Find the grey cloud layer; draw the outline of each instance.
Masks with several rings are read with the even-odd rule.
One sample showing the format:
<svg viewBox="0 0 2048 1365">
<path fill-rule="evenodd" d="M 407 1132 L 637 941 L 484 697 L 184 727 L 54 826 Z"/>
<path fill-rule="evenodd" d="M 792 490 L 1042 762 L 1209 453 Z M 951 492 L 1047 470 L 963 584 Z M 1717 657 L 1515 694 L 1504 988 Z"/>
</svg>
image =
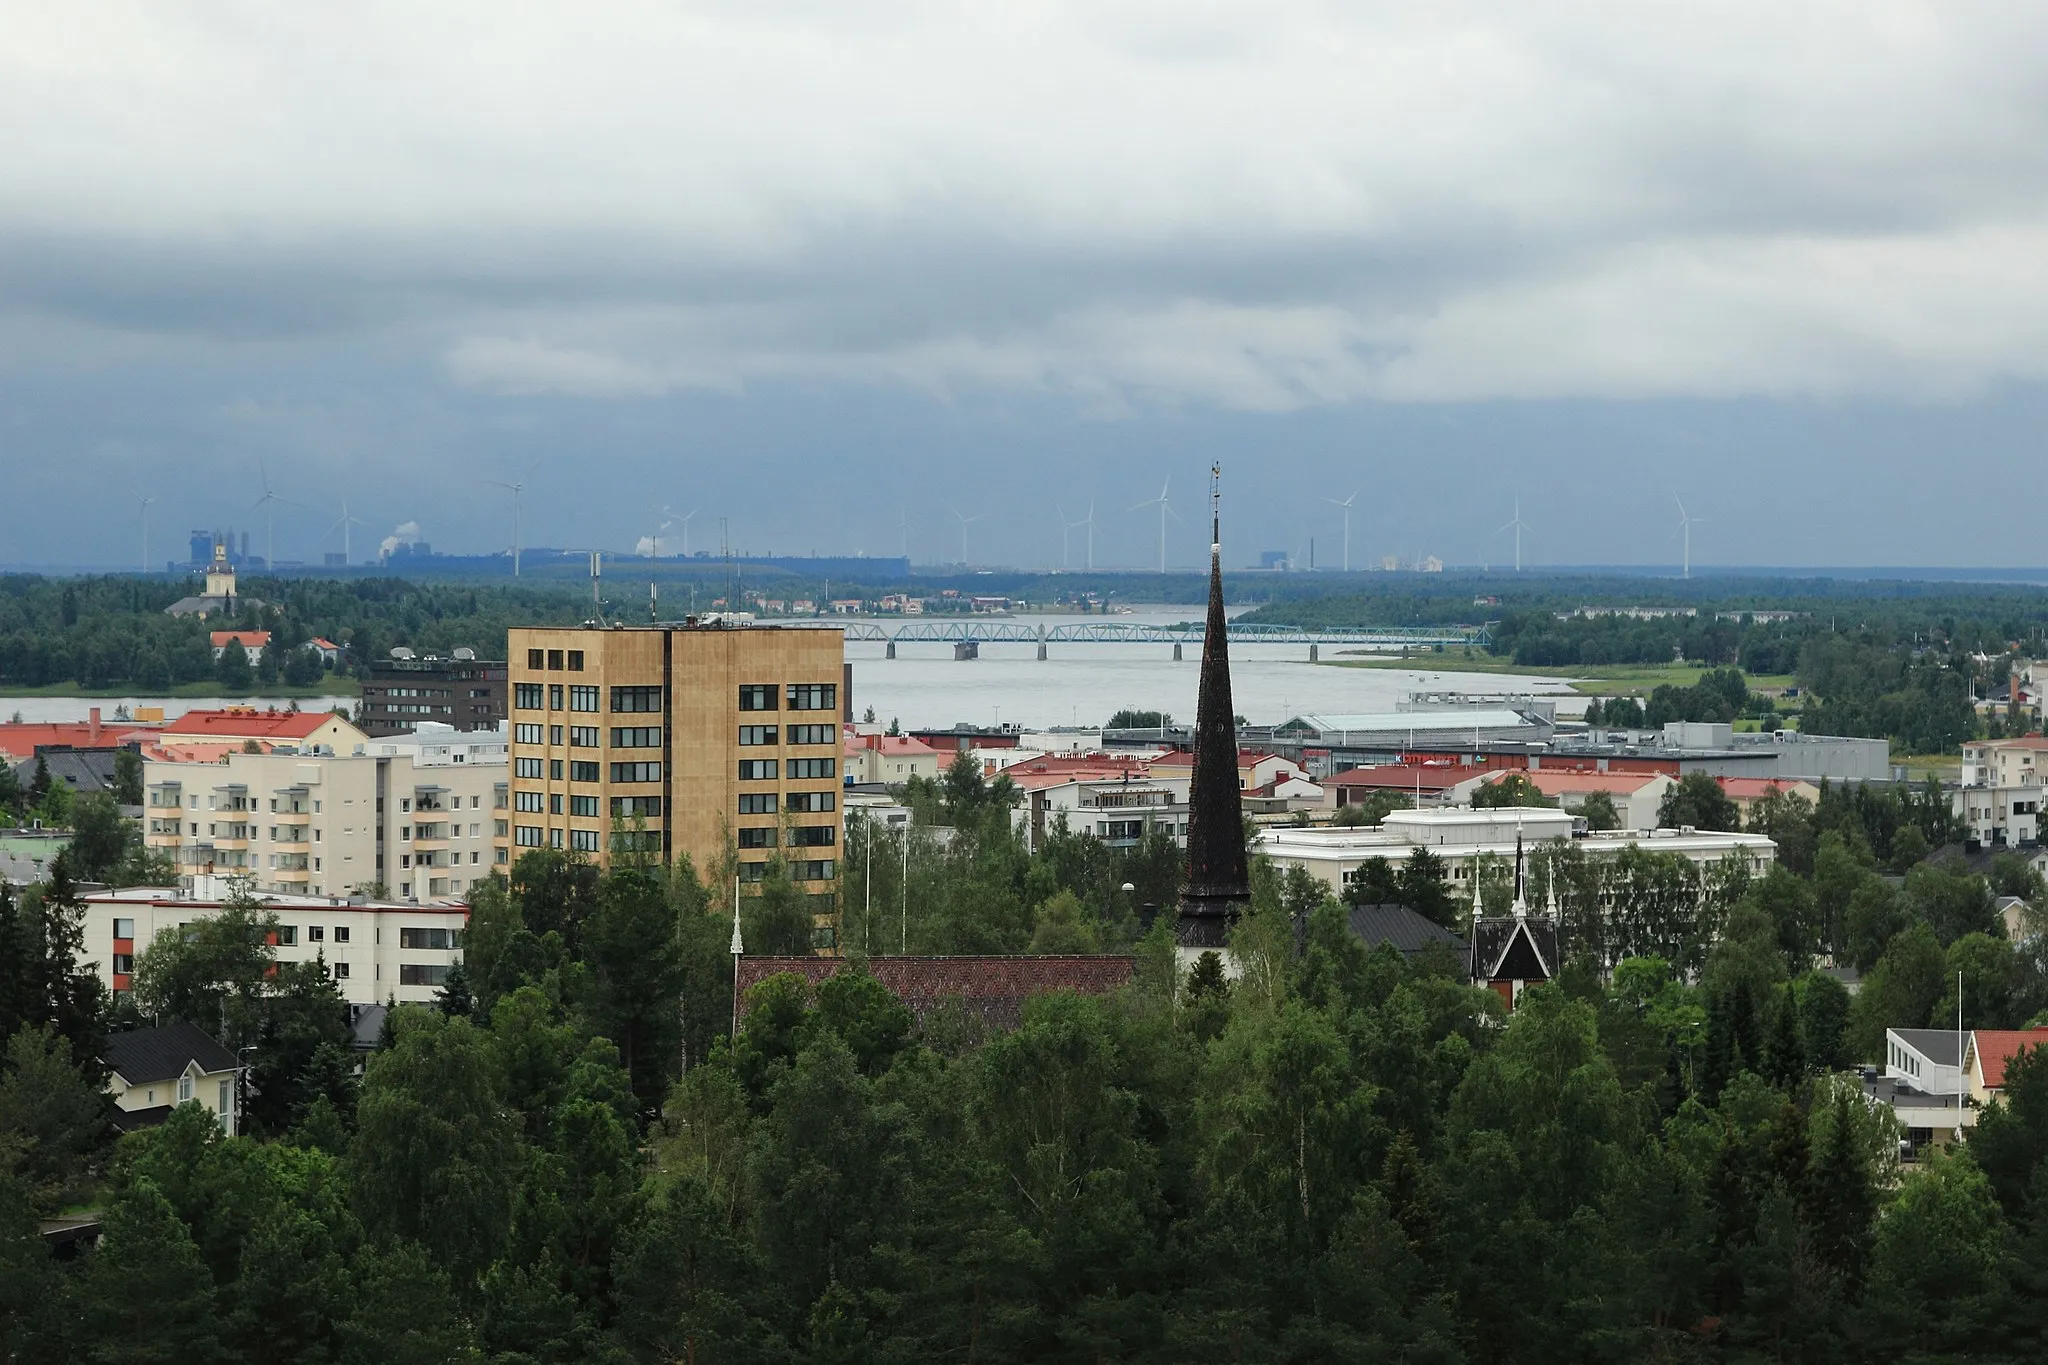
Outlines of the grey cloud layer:
<svg viewBox="0 0 2048 1365">
<path fill-rule="evenodd" d="M 688 389 L 737 394 L 763 382 L 1046 393 L 1102 414 L 1200 405 L 1263 412 L 1351 401 L 1956 392 L 2048 372 L 2048 46 L 2039 7 L 1908 4 L 1261 6 L 1097 0 L 1060 6 L 632 4 L 604 7 L 11 5 L 0 60 L 0 308 L 62 330 L 80 357 L 156 335 L 182 347 L 336 333 L 393 337 L 429 381 L 481 392 L 628 398 Z"/>
</svg>

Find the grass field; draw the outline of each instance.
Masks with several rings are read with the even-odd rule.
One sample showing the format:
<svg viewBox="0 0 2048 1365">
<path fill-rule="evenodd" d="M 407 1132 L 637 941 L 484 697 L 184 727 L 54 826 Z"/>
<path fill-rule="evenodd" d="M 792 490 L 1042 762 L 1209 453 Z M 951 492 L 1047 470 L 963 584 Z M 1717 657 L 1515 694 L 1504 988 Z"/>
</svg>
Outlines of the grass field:
<svg viewBox="0 0 2048 1365">
<path fill-rule="evenodd" d="M 1606 696 L 1646 696 L 1659 685 L 1692 686 L 1707 670 L 1704 666 L 1689 664 L 1651 664 L 1587 665 L 1571 667 L 1517 666 L 1511 659 L 1446 651 L 1403 658 L 1380 656 L 1339 658 L 1328 662 L 1345 667 L 1445 671 L 1549 677 L 1569 681 L 1580 694 Z M 1752 690 L 1778 689 L 1794 684 L 1791 676 L 1755 676 L 1747 679 Z"/>
<path fill-rule="evenodd" d="M 214 698 L 223 695 L 218 683 L 199 682 L 179 685 L 163 692 L 129 686 L 90 688 L 73 683 L 52 684 L 40 687 L 0 687 L 0 697 L 48 697 L 125 698 L 141 696 L 167 696 L 173 698 Z M 361 686 L 354 679 L 330 677 L 318 686 L 293 686 L 280 684 L 238 696 L 233 700 L 252 702 L 330 696 L 356 696 Z"/>
</svg>

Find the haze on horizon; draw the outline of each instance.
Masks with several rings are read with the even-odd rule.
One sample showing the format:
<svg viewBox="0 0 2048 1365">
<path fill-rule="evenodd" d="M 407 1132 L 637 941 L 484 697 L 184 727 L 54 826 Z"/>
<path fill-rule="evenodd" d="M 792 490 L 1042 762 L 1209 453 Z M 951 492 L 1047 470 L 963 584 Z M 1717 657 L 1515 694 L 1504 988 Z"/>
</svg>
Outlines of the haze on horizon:
<svg viewBox="0 0 2048 1365">
<path fill-rule="evenodd" d="M 1395 552 L 1506 565 L 1517 496 L 1531 563 L 1675 563 L 1678 493 L 1696 518 L 1695 564 L 2021 566 L 2040 562 L 2030 537 L 1995 534 L 1987 503 L 2037 486 L 2048 332 L 2048 10 L 1826 0 L 1801 6 L 1226 4 L 1125 0 L 1014 6 L 624 3 L 597 11 L 455 3 L 281 9 L 243 4 L 40 6 L 6 0 L 0 110 L 0 480 L 8 494 L 0 563 L 126 565 L 138 559 L 137 495 L 151 496 L 151 560 L 179 555 L 187 527 L 261 529 L 259 459 L 278 494 L 278 557 L 318 562 L 347 497 L 358 559 L 405 521 L 445 552 L 488 553 L 511 541 L 510 482 L 529 471 L 525 543 L 625 549 L 693 507 L 692 549 L 730 538 L 751 551 L 896 554 L 903 519 L 918 562 L 957 558 L 962 513 L 977 563 L 1057 564 L 1061 524 L 1096 506 L 1098 564 L 1156 564 L 1157 513 L 1132 509 L 1172 478 L 1171 563 L 1193 565 L 1205 549 L 1200 484 L 1212 458 L 1226 466 L 1230 564 L 1275 548 L 1337 564 L 1347 494 L 1354 568 Z"/>
</svg>

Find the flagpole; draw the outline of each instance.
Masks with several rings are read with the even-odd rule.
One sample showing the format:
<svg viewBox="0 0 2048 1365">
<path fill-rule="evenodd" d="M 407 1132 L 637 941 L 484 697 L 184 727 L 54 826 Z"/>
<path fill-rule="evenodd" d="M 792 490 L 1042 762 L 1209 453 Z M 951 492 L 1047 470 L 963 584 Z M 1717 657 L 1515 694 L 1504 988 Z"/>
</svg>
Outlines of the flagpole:
<svg viewBox="0 0 2048 1365">
<path fill-rule="evenodd" d="M 733 923 L 729 948 L 733 958 L 733 1000 L 731 1036 L 736 1043 L 738 1030 L 740 961 L 744 951 L 740 919 L 740 877 L 735 873 L 733 885 Z"/>
</svg>

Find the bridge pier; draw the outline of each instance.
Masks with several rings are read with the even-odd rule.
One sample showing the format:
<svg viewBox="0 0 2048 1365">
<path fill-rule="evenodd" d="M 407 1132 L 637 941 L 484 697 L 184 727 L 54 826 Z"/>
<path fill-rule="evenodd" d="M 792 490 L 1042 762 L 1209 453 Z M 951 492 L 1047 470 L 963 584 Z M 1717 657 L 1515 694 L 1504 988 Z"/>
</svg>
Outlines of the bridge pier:
<svg viewBox="0 0 2048 1365">
<path fill-rule="evenodd" d="M 1173 646 L 1173 661 L 1178 662 L 1183 661 L 1183 645 L 1179 642 L 1175 642 Z"/>
<path fill-rule="evenodd" d="M 885 658 L 893 660 L 897 657 L 897 647 L 895 641 L 892 639 L 886 642 L 885 653 Z"/>
<path fill-rule="evenodd" d="M 1319 649 L 1318 645 L 1311 643 L 1309 647 L 1309 662 L 1314 663 L 1319 662 Z"/>
<path fill-rule="evenodd" d="M 973 660 L 978 659 L 978 641 L 970 639 L 957 642 L 954 646 L 954 657 L 956 661 Z"/>
<path fill-rule="evenodd" d="M 1041 641 L 1037 647 L 1037 659 L 1042 662 L 1048 659 L 1047 645 Z"/>
</svg>

